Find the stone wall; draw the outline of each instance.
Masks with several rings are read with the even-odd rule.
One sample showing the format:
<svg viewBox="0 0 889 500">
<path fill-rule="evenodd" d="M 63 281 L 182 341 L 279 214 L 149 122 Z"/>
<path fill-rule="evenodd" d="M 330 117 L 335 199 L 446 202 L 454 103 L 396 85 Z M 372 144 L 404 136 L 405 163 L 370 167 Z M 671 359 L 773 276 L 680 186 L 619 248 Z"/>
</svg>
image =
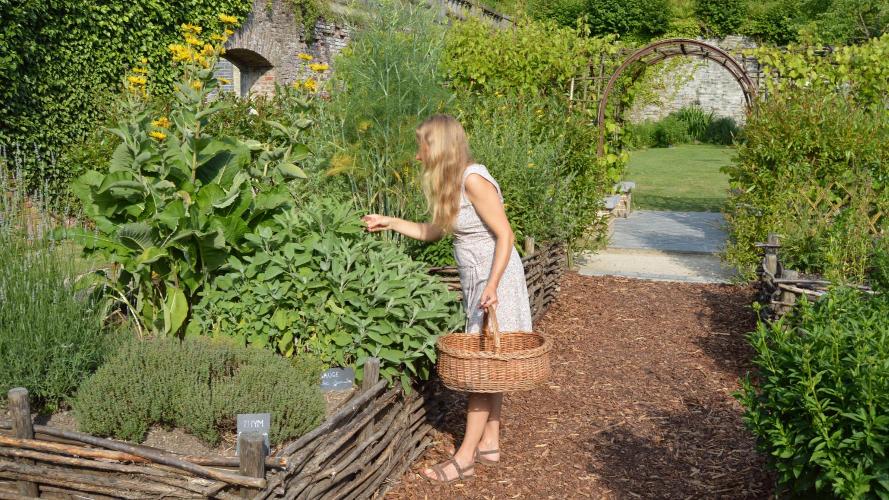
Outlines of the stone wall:
<svg viewBox="0 0 889 500">
<path fill-rule="evenodd" d="M 681 61 L 680 57 L 663 62 L 661 67 L 668 68 L 661 77 L 660 85 L 664 90 L 658 103 L 654 103 L 634 106 L 625 116 L 630 121 L 657 120 L 685 106 L 698 105 L 718 116 L 728 116 L 743 124 L 745 118 L 745 102 L 744 95 L 739 84 L 725 68 L 713 61 L 691 58 L 671 68 L 671 61 Z M 751 61 L 742 60 L 741 50 L 757 46 L 751 40 L 736 36 L 730 36 L 720 40 L 704 40 L 727 51 L 740 62 L 754 79 L 759 68 Z"/>
</svg>

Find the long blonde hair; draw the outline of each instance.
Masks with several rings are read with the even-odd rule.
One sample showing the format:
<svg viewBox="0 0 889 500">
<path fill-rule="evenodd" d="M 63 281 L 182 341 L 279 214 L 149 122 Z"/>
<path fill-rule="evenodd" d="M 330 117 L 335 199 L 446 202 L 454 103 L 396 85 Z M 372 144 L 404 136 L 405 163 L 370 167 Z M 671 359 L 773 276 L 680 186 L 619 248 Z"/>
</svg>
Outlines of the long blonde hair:
<svg viewBox="0 0 889 500">
<path fill-rule="evenodd" d="M 459 209 L 462 189 L 462 176 L 466 167 L 473 162 L 464 128 L 456 119 L 448 115 L 439 114 L 432 116 L 423 122 L 416 130 L 417 141 L 420 148 L 425 148 L 423 182 L 423 188 L 432 216 L 432 223 L 450 233 L 453 229 Z"/>
</svg>

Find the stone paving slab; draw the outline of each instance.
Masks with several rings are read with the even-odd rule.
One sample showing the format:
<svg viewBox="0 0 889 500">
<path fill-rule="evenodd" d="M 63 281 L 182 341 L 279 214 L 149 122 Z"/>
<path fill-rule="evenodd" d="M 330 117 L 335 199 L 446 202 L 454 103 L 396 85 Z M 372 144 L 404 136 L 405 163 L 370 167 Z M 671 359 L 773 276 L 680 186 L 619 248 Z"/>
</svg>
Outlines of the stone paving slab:
<svg viewBox="0 0 889 500">
<path fill-rule="evenodd" d="M 589 276 L 617 276 L 662 281 L 705 283 L 730 283 L 735 275 L 734 271 L 723 264 L 718 255 L 699 253 L 681 253 L 646 250 L 632 250 L 609 249 L 596 253 L 588 253 L 575 256 L 575 267 L 579 274 Z"/>
<path fill-rule="evenodd" d="M 613 222 L 613 229 L 608 249 L 620 249 L 657 250 L 666 252 L 697 253 L 711 254 L 720 252 L 723 248 L 727 236 L 723 228 L 725 221 L 721 213 L 649 211 L 638 210 L 631 213 L 628 218 L 616 218 Z"/>
</svg>

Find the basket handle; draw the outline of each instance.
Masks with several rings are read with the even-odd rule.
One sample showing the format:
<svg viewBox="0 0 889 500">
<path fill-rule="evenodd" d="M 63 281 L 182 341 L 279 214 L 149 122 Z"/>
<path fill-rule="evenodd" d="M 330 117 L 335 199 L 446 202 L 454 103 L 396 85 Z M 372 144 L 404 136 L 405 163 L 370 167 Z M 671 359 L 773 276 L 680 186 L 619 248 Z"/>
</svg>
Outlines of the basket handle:
<svg viewBox="0 0 889 500">
<path fill-rule="evenodd" d="M 494 342 L 494 351 L 496 354 L 500 354 L 501 348 L 501 336 L 497 319 L 494 307 L 490 307 L 485 314 L 485 319 L 483 322 L 483 333 L 488 336 L 492 337 Z"/>
</svg>

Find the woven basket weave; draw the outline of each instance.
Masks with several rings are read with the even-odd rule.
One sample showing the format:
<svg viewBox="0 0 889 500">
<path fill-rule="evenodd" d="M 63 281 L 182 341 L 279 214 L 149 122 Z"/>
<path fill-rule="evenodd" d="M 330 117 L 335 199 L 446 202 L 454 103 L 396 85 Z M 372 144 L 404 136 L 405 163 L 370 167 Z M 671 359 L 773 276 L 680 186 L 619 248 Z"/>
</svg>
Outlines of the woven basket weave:
<svg viewBox="0 0 889 500">
<path fill-rule="evenodd" d="M 551 373 L 550 357 L 551 341 L 543 335 L 531 332 L 499 332 L 495 313 L 491 309 L 483 323 L 482 334 L 455 333 L 442 336 L 438 341 L 438 355 L 437 372 L 444 385 L 450 389 L 467 392 L 486 393 L 512 392 L 533 389 L 548 379 Z"/>
</svg>

